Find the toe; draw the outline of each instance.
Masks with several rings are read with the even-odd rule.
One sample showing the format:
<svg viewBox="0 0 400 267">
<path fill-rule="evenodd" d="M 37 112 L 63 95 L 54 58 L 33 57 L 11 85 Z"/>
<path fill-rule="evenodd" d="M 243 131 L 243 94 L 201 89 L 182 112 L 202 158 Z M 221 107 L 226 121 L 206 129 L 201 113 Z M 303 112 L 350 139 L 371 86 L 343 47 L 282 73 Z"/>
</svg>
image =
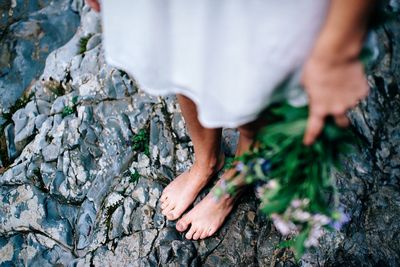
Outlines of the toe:
<svg viewBox="0 0 400 267">
<path fill-rule="evenodd" d="M 168 206 L 170 202 L 168 198 L 167 201 L 166 199 L 163 203 L 162 201 L 161 208 L 162 210 L 163 208 L 163 210 L 168 207 Z"/>
<path fill-rule="evenodd" d="M 178 204 L 179 205 L 175 206 L 174 210 L 170 212 L 170 215 L 169 215 L 171 219 L 169 220 L 175 220 L 179 218 L 183 213 L 186 210 L 184 209 Z"/>
<path fill-rule="evenodd" d="M 166 216 L 168 220 L 174 220 L 178 219 L 176 217 L 176 208 L 174 208 L 168 212 Z"/>
<path fill-rule="evenodd" d="M 159 200 L 162 204 L 163 203 L 168 199 L 168 196 L 161 196 Z"/>
<path fill-rule="evenodd" d="M 193 236 L 196 230 L 195 231 L 195 227 L 192 226 L 186 234 L 185 237 L 188 239 L 192 239 Z"/>
<path fill-rule="evenodd" d="M 195 233 L 193 234 L 193 238 L 194 240 L 198 240 L 203 232 L 203 230 L 201 229 L 197 229 Z"/>
<path fill-rule="evenodd" d="M 190 223 L 190 220 L 185 216 L 179 220 L 176 225 L 176 229 L 181 232 L 185 231 L 188 227 Z"/>
<path fill-rule="evenodd" d="M 208 232 L 208 236 L 210 236 L 214 235 L 217 229 L 218 228 L 212 227 L 210 228 L 209 228 Z"/>
<path fill-rule="evenodd" d="M 167 216 L 170 211 L 174 209 L 175 205 L 172 203 L 170 203 L 167 207 L 162 210 L 162 214 L 165 216 Z"/>
<path fill-rule="evenodd" d="M 200 236 L 200 239 L 204 239 L 208 237 L 208 231 L 206 230 L 204 230 Z"/>
<path fill-rule="evenodd" d="M 163 202 L 168 198 L 168 195 L 166 190 L 164 190 L 160 198 L 160 201 Z"/>
</svg>

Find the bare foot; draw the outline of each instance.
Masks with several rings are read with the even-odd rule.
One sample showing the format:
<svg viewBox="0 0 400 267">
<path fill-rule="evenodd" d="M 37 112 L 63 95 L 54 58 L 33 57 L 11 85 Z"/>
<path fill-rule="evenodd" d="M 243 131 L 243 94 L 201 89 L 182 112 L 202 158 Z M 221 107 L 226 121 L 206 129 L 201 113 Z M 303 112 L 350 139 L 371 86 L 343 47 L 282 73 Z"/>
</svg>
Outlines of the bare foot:
<svg viewBox="0 0 400 267">
<path fill-rule="evenodd" d="M 210 180 L 223 166 L 225 157 L 223 153 L 221 153 L 220 157 L 216 164 L 214 164 L 210 167 L 205 167 L 195 162 L 191 168 L 174 179 L 164 190 L 160 199 L 161 203 L 162 214 L 166 216 L 168 220 L 175 220 L 180 217 L 185 210 L 192 204 L 199 193 Z"/>
<path fill-rule="evenodd" d="M 219 199 L 215 198 L 214 190 L 211 190 L 204 199 L 203 199 L 191 210 L 178 221 L 176 225 L 176 229 L 181 232 L 186 231 L 191 224 L 190 228 L 185 236 L 188 239 L 203 239 L 213 235 L 221 226 L 231 211 L 235 202 L 240 196 L 242 191 L 238 193 L 234 196 L 224 195 Z M 224 178 L 221 178 L 216 185 L 220 185 Z"/>
</svg>

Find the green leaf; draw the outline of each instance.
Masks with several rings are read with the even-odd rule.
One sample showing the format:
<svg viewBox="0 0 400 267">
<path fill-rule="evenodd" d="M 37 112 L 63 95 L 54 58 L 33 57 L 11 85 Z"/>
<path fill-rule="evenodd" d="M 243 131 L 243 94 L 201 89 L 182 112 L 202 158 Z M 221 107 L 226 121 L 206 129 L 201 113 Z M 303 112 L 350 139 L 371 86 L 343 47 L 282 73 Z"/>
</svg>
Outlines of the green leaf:
<svg viewBox="0 0 400 267">
<path fill-rule="evenodd" d="M 294 240 L 293 249 L 294 247 L 295 256 L 296 260 L 300 260 L 305 251 L 305 246 L 304 244 L 309 235 L 311 227 L 309 226 L 306 227 L 306 228 L 302 230 L 299 234 Z"/>
<path fill-rule="evenodd" d="M 288 248 L 293 247 L 294 241 L 291 239 L 287 240 L 282 241 L 278 244 L 274 246 L 275 249 Z"/>
</svg>

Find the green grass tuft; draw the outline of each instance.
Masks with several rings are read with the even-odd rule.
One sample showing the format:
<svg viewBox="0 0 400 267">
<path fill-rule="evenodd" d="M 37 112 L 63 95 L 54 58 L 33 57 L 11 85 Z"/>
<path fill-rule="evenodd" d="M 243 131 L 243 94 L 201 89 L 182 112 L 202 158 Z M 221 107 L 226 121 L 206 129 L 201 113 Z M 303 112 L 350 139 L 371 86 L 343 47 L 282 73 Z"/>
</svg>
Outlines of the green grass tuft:
<svg viewBox="0 0 400 267">
<path fill-rule="evenodd" d="M 62 113 L 62 118 L 63 118 L 72 114 L 76 113 L 77 102 L 78 96 L 74 96 L 71 101 L 72 105 L 68 106 L 65 106 Z"/>
<path fill-rule="evenodd" d="M 132 172 L 130 176 L 130 180 L 128 180 L 132 183 L 135 183 L 139 180 L 140 176 L 140 175 L 135 169 L 135 172 Z"/>
<path fill-rule="evenodd" d="M 87 50 L 87 44 L 90 39 L 93 35 L 94 34 L 90 34 L 86 36 L 81 38 L 79 42 L 79 54 L 84 54 Z"/>
<path fill-rule="evenodd" d="M 149 134 L 148 129 L 144 128 L 137 133 L 137 134 L 132 137 L 132 149 L 137 152 L 144 152 L 146 156 L 150 157 L 149 140 Z"/>
</svg>

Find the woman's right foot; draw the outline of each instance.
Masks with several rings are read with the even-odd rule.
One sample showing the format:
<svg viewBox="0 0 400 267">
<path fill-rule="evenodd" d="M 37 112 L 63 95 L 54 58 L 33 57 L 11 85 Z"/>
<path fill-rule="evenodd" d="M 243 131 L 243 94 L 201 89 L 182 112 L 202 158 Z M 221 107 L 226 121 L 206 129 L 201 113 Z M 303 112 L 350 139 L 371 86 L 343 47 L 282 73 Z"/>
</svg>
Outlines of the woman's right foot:
<svg viewBox="0 0 400 267">
<path fill-rule="evenodd" d="M 177 220 L 183 213 L 194 201 L 199 193 L 208 183 L 211 179 L 224 165 L 224 161 L 225 157 L 223 153 L 221 153 L 220 157 L 215 163 L 207 165 L 205 164 L 202 165 L 196 162 L 195 162 L 191 168 L 178 176 L 164 189 L 160 200 L 161 204 L 162 214 L 166 216 L 168 220 Z"/>
</svg>

